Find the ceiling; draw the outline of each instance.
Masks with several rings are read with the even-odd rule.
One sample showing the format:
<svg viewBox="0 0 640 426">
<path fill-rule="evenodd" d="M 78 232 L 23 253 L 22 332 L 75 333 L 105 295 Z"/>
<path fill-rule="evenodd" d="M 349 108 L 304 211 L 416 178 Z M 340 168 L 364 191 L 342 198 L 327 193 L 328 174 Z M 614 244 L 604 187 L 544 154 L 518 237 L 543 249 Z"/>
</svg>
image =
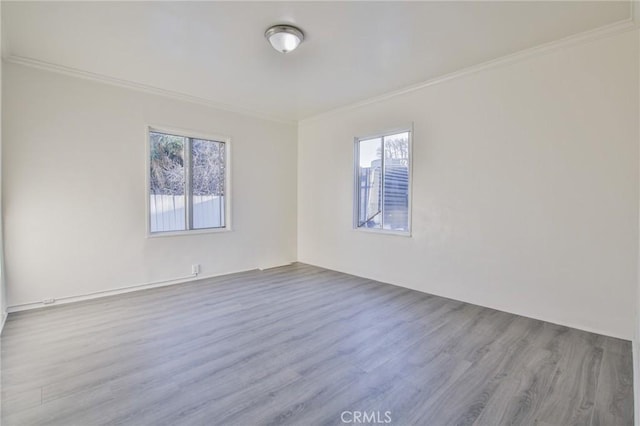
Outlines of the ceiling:
<svg viewBox="0 0 640 426">
<path fill-rule="evenodd" d="M 288 120 L 297 120 L 411 85 L 531 47 L 630 18 L 629 2 L 341 2 L 12 2 L 2 1 L 3 58 L 26 58 L 203 98 L 215 103 Z M 292 23 L 304 30 L 306 39 L 299 49 L 287 55 L 280 54 L 271 48 L 263 35 L 267 27 L 278 23 Z"/>
</svg>

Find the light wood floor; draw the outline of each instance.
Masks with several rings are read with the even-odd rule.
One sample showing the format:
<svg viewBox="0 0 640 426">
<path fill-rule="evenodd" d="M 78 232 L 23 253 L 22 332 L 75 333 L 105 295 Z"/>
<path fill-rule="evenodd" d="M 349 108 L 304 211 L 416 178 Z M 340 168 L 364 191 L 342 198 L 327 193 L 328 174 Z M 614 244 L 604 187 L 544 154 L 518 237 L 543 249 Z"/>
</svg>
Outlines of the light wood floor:
<svg viewBox="0 0 640 426">
<path fill-rule="evenodd" d="M 372 413 L 382 422 L 388 410 L 393 425 L 515 424 L 562 425 L 632 425 L 633 419 L 631 343 L 301 264 L 269 270 L 248 272 L 202 281 L 10 315 L 1 339 L 2 425 L 269 425 L 292 424 L 299 425 L 342 424 L 341 419 L 351 421 L 355 411 Z"/>
</svg>

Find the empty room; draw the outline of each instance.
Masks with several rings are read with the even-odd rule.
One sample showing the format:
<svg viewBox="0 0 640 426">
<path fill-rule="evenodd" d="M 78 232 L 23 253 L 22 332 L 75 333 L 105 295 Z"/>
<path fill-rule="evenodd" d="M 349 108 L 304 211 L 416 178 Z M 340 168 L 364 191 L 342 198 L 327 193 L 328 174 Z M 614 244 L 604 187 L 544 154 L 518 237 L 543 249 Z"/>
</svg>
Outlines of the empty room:
<svg viewBox="0 0 640 426">
<path fill-rule="evenodd" d="M 0 421 L 3 426 L 69 425 L 394 425 L 398 426 L 501 425 L 640 425 L 640 4 L 632 1 L 355 1 L 351 2 L 0 1 L 1 30 Z"/>
</svg>

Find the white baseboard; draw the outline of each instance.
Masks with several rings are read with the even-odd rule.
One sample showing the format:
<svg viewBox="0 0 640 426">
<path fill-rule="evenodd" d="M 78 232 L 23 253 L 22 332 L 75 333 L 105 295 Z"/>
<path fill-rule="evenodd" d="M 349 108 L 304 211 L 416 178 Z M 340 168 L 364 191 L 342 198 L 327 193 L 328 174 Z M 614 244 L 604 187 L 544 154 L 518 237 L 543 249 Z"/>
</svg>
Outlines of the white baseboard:
<svg viewBox="0 0 640 426">
<path fill-rule="evenodd" d="M 10 313 L 59 305 L 101 298 L 110 296 L 155 288 L 162 287 L 196 281 L 253 270 L 256 268 L 250 268 L 236 271 L 230 271 L 222 273 L 204 276 L 195 274 L 183 277 L 148 283 L 135 285 L 85 294 L 54 298 L 52 303 L 44 303 L 43 301 L 26 303 L 16 305 L 8 306 L 7 313 Z"/>
<path fill-rule="evenodd" d="M 286 263 L 271 265 L 264 266 L 260 266 L 257 268 L 261 271 L 263 271 L 276 268 L 292 265 L 293 262 L 286 262 Z"/>
</svg>

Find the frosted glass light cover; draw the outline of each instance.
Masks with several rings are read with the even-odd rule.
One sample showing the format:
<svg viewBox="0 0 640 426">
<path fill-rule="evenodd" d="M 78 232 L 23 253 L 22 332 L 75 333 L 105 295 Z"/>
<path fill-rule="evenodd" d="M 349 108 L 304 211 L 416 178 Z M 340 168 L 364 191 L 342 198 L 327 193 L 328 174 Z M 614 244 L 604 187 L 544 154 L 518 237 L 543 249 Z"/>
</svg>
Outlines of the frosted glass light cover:
<svg viewBox="0 0 640 426">
<path fill-rule="evenodd" d="M 289 52 L 293 50 L 298 46 L 300 42 L 299 38 L 292 34 L 286 33 L 278 33 L 271 36 L 269 40 L 273 48 L 283 53 Z"/>
</svg>

